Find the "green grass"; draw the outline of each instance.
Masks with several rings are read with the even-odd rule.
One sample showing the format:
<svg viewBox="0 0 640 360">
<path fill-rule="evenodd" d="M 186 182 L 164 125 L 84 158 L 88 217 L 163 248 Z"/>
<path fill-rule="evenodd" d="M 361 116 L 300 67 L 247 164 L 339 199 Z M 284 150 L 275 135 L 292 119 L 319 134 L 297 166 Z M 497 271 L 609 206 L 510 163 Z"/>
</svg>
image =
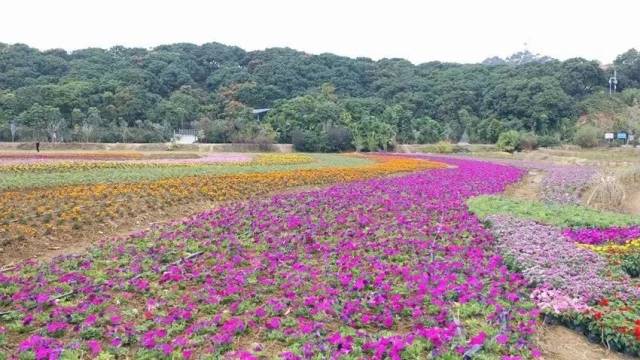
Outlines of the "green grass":
<svg viewBox="0 0 640 360">
<path fill-rule="evenodd" d="M 99 169 L 66 171 L 43 173 L 18 173 L 0 174 L 0 190 L 4 190 L 84 184 L 135 182 L 198 175 L 221 175 L 243 173 L 256 173 L 298 169 L 313 169 L 329 167 L 349 167 L 370 164 L 373 160 L 337 154 L 310 154 L 315 159 L 311 163 L 287 165 L 245 165 L 223 164 L 184 166 L 150 167 L 115 169 Z"/>
<path fill-rule="evenodd" d="M 561 227 L 597 227 L 626 226 L 634 224 L 640 224 L 640 217 L 631 215 L 600 211 L 576 205 L 566 205 L 546 204 L 538 202 L 514 199 L 497 196 L 481 196 L 468 200 L 468 205 L 471 212 L 475 213 L 478 217 L 483 218 L 495 214 L 505 214 L 533 220 L 538 222 Z"/>
</svg>

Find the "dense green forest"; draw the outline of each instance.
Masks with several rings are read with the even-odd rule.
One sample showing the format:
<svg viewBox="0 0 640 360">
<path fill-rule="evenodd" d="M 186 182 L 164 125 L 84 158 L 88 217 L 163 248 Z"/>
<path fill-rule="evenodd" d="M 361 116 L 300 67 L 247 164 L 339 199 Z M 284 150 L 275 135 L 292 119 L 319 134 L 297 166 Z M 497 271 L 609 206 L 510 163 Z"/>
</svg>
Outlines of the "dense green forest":
<svg viewBox="0 0 640 360">
<path fill-rule="evenodd" d="M 432 62 L 416 65 L 402 59 L 346 58 L 330 54 L 312 55 L 286 48 L 276 48 L 251 52 L 217 43 L 164 45 L 151 49 L 116 47 L 107 50 L 92 48 L 69 52 L 57 49 L 41 51 L 22 44 L 0 44 L 0 141 L 15 140 L 47 139 L 59 141 L 150 142 L 169 140 L 175 128 L 196 128 L 205 142 L 293 142 L 299 149 L 321 151 L 343 150 L 354 146 L 363 150 L 385 148 L 397 143 L 432 143 L 441 140 L 495 143 L 500 133 L 513 130 L 535 136 L 549 143 L 572 140 L 579 117 L 595 108 L 611 106 L 634 106 L 640 96 L 640 54 L 633 49 L 619 56 L 614 63 L 618 73 L 618 95 L 612 100 L 607 95 L 609 74 L 598 62 L 577 58 L 561 61 L 524 53 L 506 59 L 492 58 L 481 64 L 463 64 Z M 260 108 L 271 108 L 267 115 L 258 119 L 251 111 Z"/>
</svg>

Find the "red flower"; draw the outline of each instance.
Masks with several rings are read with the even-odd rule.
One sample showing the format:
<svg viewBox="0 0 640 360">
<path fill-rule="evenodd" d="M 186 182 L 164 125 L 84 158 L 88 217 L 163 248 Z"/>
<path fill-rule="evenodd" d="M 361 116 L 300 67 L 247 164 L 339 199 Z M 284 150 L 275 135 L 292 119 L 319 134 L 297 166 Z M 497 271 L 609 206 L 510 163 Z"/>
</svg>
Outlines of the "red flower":
<svg viewBox="0 0 640 360">
<path fill-rule="evenodd" d="M 640 341 L 640 326 L 636 326 L 634 331 L 634 335 L 638 341 L 639 339 Z"/>
<path fill-rule="evenodd" d="M 600 320 L 602 318 L 603 314 L 600 312 L 596 312 L 594 316 L 596 320 Z"/>
<path fill-rule="evenodd" d="M 607 306 L 609 305 L 609 301 L 606 299 L 605 298 L 601 299 L 598 303 L 598 305 L 603 306 Z"/>
</svg>

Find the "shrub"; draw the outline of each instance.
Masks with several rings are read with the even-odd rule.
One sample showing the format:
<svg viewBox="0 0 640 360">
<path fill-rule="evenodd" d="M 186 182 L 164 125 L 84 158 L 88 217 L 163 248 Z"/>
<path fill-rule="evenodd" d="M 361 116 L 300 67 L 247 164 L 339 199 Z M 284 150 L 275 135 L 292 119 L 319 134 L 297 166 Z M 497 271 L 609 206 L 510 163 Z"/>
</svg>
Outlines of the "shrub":
<svg viewBox="0 0 640 360">
<path fill-rule="evenodd" d="M 351 130 L 348 128 L 340 126 L 335 126 L 327 129 L 326 138 L 326 143 L 323 150 L 329 152 L 336 152 L 340 151 L 349 150 L 353 148 L 353 136 Z"/>
<path fill-rule="evenodd" d="M 622 259 L 621 268 L 631 277 L 635 278 L 640 276 L 640 253 L 635 252 L 625 255 Z"/>
<path fill-rule="evenodd" d="M 528 132 L 529 133 L 524 133 L 520 135 L 520 149 L 527 150 L 533 150 L 537 149 L 538 145 L 538 138 L 534 133 Z"/>
<path fill-rule="evenodd" d="M 557 137 L 549 135 L 538 136 L 538 146 L 541 147 L 550 147 L 560 145 L 560 141 Z"/>
<path fill-rule="evenodd" d="M 295 150 L 298 151 L 308 152 L 312 152 L 316 151 L 317 147 L 317 137 L 312 133 L 308 131 L 304 131 L 299 129 L 294 129 L 291 133 L 292 144 Z"/>
<path fill-rule="evenodd" d="M 423 151 L 428 152 L 430 152 L 440 154 L 450 154 L 455 151 L 455 148 L 453 144 L 447 141 L 442 140 L 434 144 L 428 145 L 423 148 Z"/>
<path fill-rule="evenodd" d="M 520 134 L 514 130 L 509 130 L 511 131 L 504 132 L 500 134 L 496 145 L 500 151 L 513 152 L 519 149 L 520 145 Z"/>
<path fill-rule="evenodd" d="M 600 133 L 601 131 L 597 128 L 593 126 L 588 125 L 582 127 L 576 131 L 574 138 L 574 143 L 579 146 L 583 148 L 592 148 L 598 146 L 600 137 Z"/>
</svg>

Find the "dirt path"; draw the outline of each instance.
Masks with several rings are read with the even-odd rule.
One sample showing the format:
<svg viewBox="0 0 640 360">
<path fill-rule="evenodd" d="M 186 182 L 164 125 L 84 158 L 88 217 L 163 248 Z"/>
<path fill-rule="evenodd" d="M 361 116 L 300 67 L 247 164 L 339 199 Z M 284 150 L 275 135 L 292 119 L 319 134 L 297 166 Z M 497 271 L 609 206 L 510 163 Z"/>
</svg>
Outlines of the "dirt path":
<svg viewBox="0 0 640 360">
<path fill-rule="evenodd" d="M 530 200 L 538 200 L 539 188 L 544 175 L 543 171 L 535 170 L 530 170 L 526 176 L 518 183 L 508 187 L 505 192 L 506 196 L 515 198 L 519 199 Z"/>
<path fill-rule="evenodd" d="M 585 336 L 579 334 L 562 326 L 556 325 L 544 325 L 540 330 L 538 344 L 543 354 L 543 360 L 629 360 L 634 358 L 609 350 L 600 344 L 595 344 L 588 341 Z"/>
</svg>

